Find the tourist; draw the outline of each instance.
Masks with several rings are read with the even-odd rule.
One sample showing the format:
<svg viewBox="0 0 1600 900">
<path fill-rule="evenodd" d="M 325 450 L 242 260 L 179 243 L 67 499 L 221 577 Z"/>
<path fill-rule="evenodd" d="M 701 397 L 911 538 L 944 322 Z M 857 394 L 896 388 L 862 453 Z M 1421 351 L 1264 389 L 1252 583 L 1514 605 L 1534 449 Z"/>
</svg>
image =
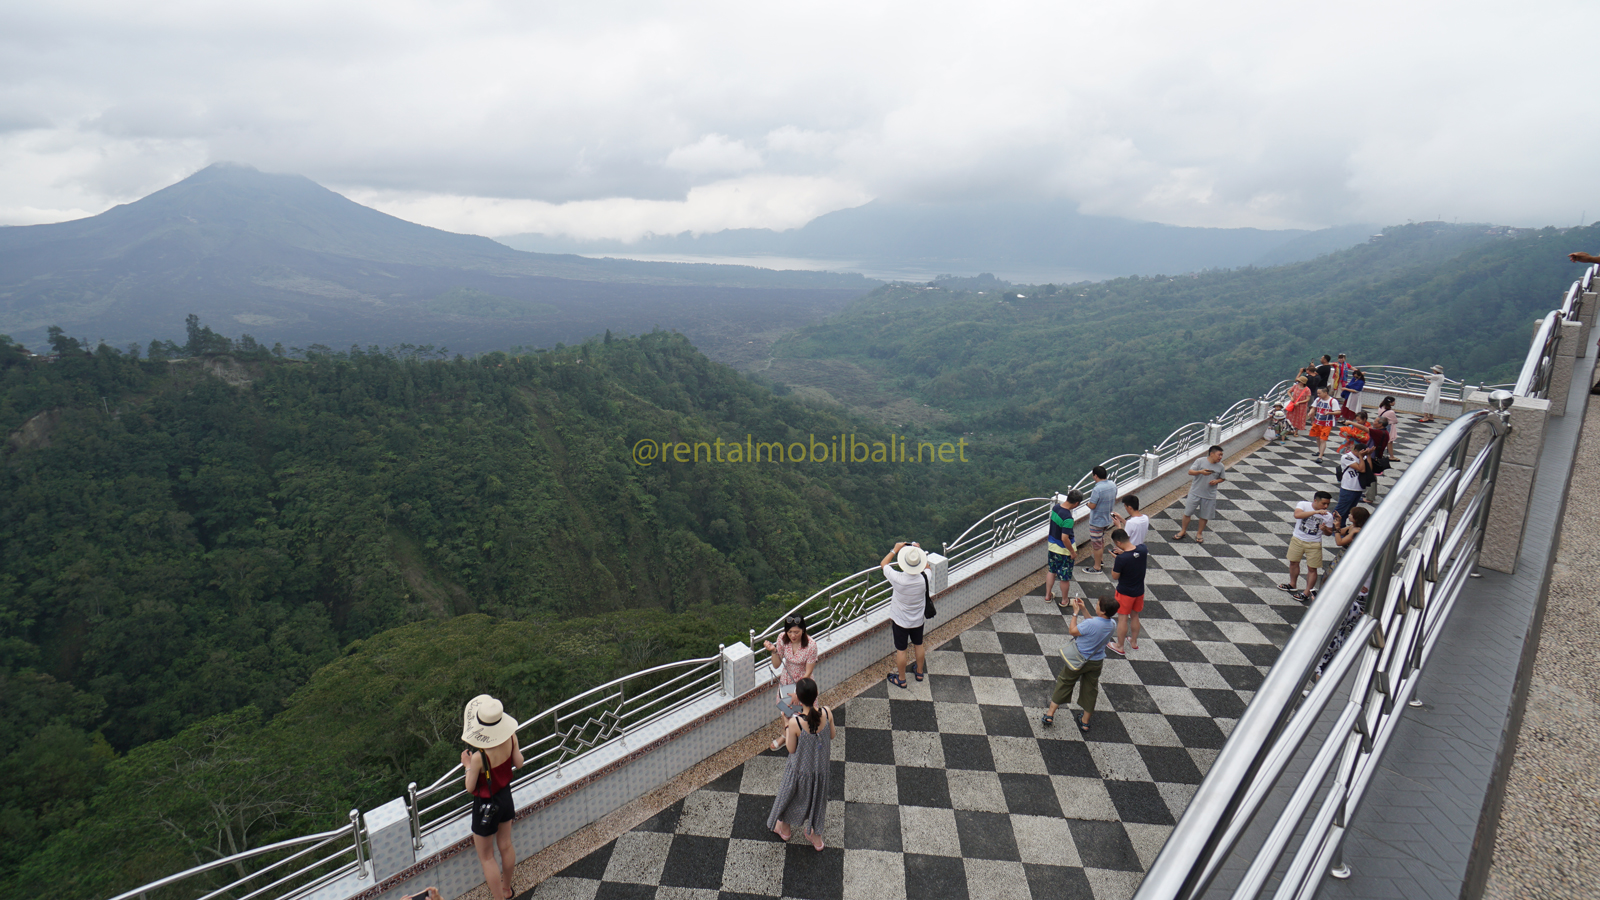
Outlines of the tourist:
<svg viewBox="0 0 1600 900">
<path fill-rule="evenodd" d="M 1069 608 L 1068 597 L 1075 553 L 1074 511 L 1082 499 L 1081 493 L 1073 489 L 1064 495 L 1055 494 L 1052 503 L 1047 532 L 1047 565 L 1045 579 L 1045 597 L 1048 602 L 1055 584 L 1058 578 L 1061 586 L 1061 599 L 1057 605 L 1062 608 Z"/>
<path fill-rule="evenodd" d="M 1092 567 L 1086 564 L 1083 570 L 1095 574 L 1103 573 L 1102 562 L 1106 531 L 1112 527 L 1113 508 L 1117 495 L 1115 482 L 1110 480 L 1108 471 L 1102 466 L 1096 464 L 1091 471 L 1094 484 L 1089 495 L 1087 505 L 1091 511 L 1089 522 L 1089 533 L 1093 562 Z"/>
<path fill-rule="evenodd" d="M 1140 618 L 1144 604 L 1145 582 L 1148 560 L 1148 550 L 1144 544 L 1133 542 L 1126 531 L 1119 529 L 1112 532 L 1115 557 L 1112 568 L 1118 576 L 1114 597 L 1118 604 L 1118 626 L 1115 640 L 1107 643 L 1107 647 L 1120 655 L 1126 655 L 1127 649 L 1138 650 L 1138 638 L 1141 628 Z M 1201 519 L 1202 530 L 1205 520 Z"/>
<path fill-rule="evenodd" d="M 1386 396 L 1380 403 L 1375 423 L 1381 424 L 1386 433 L 1386 443 L 1384 449 L 1383 456 L 1392 462 L 1395 458 L 1395 444 L 1397 437 L 1399 418 L 1394 408 L 1396 401 L 1395 396 Z"/>
<path fill-rule="evenodd" d="M 1146 543 L 1149 526 L 1149 517 L 1140 511 L 1140 500 L 1136 495 L 1130 494 L 1123 497 L 1121 501 L 1125 509 L 1125 514 L 1113 514 L 1113 525 L 1126 531 L 1131 541 L 1136 544 Z"/>
<path fill-rule="evenodd" d="M 1365 386 L 1365 378 L 1364 373 L 1361 369 L 1352 367 L 1349 372 L 1349 376 L 1344 393 L 1344 418 L 1353 418 L 1362 411 L 1362 396 Z"/>
<path fill-rule="evenodd" d="M 907 688 L 906 675 L 908 642 L 915 647 L 915 665 L 911 673 L 921 682 L 927 672 L 924 647 L 925 610 L 930 589 L 925 571 L 929 567 L 926 555 L 916 543 L 898 542 L 879 564 L 892 589 L 890 607 L 891 629 L 896 654 L 897 672 L 888 673 L 887 680 L 899 688 Z"/>
<path fill-rule="evenodd" d="M 1346 395 L 1345 392 L 1351 376 L 1352 367 L 1348 364 L 1346 354 L 1339 353 L 1333 368 L 1333 380 L 1330 386 L 1330 396 L 1335 398 L 1342 404 Z"/>
<path fill-rule="evenodd" d="M 1308 435 L 1317 442 L 1317 451 L 1313 461 L 1323 463 L 1327 443 L 1336 419 L 1337 404 L 1330 398 L 1327 389 L 1319 389 L 1311 407 L 1312 423 Z"/>
<path fill-rule="evenodd" d="M 1366 412 L 1360 412 L 1347 424 L 1339 430 L 1345 439 L 1338 448 L 1341 453 L 1349 449 L 1367 445 L 1370 439 L 1370 426 Z"/>
<path fill-rule="evenodd" d="M 1430 374 L 1426 376 L 1427 386 L 1422 403 L 1422 415 L 1418 421 L 1422 423 L 1433 422 L 1438 412 L 1444 379 L 1442 365 L 1433 365 Z"/>
<path fill-rule="evenodd" d="M 1330 642 L 1316 668 L 1314 678 L 1319 679 L 1335 654 L 1342 646 L 1367 610 L 1370 580 L 1370 574 L 1360 587 L 1339 628 Z M 1369 518 L 1369 510 L 1358 506 L 1351 510 L 1350 522 L 1341 528 L 1335 538 L 1337 545 L 1341 548 L 1346 548 L 1352 543 Z"/>
<path fill-rule="evenodd" d="M 1198 527 L 1194 538 L 1196 543 L 1203 543 L 1206 525 L 1215 515 L 1218 487 L 1226 478 L 1226 466 L 1222 463 L 1223 449 L 1220 445 L 1212 445 L 1204 459 L 1196 462 L 1186 473 L 1193 478 L 1187 497 L 1179 533 L 1172 538 L 1174 542 L 1186 539 L 1191 516 L 1198 516 Z"/>
<path fill-rule="evenodd" d="M 1327 389 L 1332 397 L 1332 391 L 1336 389 L 1336 385 L 1333 381 L 1334 367 L 1329 356 L 1325 353 L 1315 367 L 1317 375 L 1316 379 L 1310 386 L 1313 393 Z"/>
<path fill-rule="evenodd" d="M 1294 523 L 1287 558 L 1289 573 L 1289 582 L 1278 586 L 1300 602 L 1315 600 L 1316 586 L 1323 561 L 1323 536 L 1334 534 L 1333 515 L 1328 510 L 1333 497 L 1328 491 L 1316 491 L 1311 501 L 1298 502 L 1293 513 Z M 1300 562 L 1303 558 L 1308 567 L 1305 592 L 1298 590 Z"/>
<path fill-rule="evenodd" d="M 1068 625 L 1068 632 L 1071 638 L 1060 650 L 1065 664 L 1059 675 L 1047 710 L 1040 720 L 1045 727 L 1051 727 L 1058 708 L 1071 700 L 1074 685 L 1079 685 L 1078 701 L 1082 711 L 1073 715 L 1081 732 L 1089 733 L 1090 719 L 1097 703 L 1099 678 L 1104 665 L 1107 640 L 1116 628 L 1112 618 L 1119 605 L 1111 594 L 1099 597 L 1095 616 L 1086 617 L 1082 598 L 1073 598 L 1074 610 Z"/>
<path fill-rule="evenodd" d="M 791 838 L 793 827 L 802 827 L 812 846 L 819 852 L 823 850 L 830 777 L 831 742 L 834 736 L 834 724 L 831 709 L 817 705 L 818 693 L 816 682 L 809 678 L 802 678 L 796 684 L 796 695 L 803 711 L 788 721 L 783 739 L 789 755 L 766 825 L 786 842 Z"/>
<path fill-rule="evenodd" d="M 1361 481 L 1361 474 L 1369 471 L 1368 460 L 1372 449 L 1363 447 L 1347 450 L 1341 453 L 1339 461 L 1339 495 L 1335 510 L 1335 521 L 1342 527 L 1349 512 L 1361 499 L 1364 487 Z"/>
<path fill-rule="evenodd" d="M 462 741 L 470 747 L 461 753 L 461 763 L 465 771 L 465 789 L 473 798 L 471 820 L 473 843 L 487 884 L 494 900 L 507 900 L 515 896 L 513 877 L 516 860 L 511 834 L 515 811 L 510 784 L 514 770 L 525 763 L 516 735 L 518 724 L 514 718 L 505 714 L 501 702 L 486 694 L 473 698 L 464 708 Z M 499 851 L 499 863 L 495 859 L 495 849 Z"/>
<path fill-rule="evenodd" d="M 1297 438 L 1305 427 L 1312 394 L 1308 384 L 1308 379 L 1303 375 L 1296 378 L 1294 385 L 1290 390 L 1285 412 Z"/>
<path fill-rule="evenodd" d="M 777 643 L 765 640 L 764 647 L 772 654 L 771 667 L 779 672 L 779 686 L 776 702 L 780 712 L 780 729 L 790 717 L 801 712 L 795 697 L 794 685 L 802 678 L 812 678 L 818 658 L 817 645 L 809 638 L 804 618 L 797 614 L 784 619 L 785 630 Z M 782 735 L 769 745 L 775 752 L 783 741 Z"/>
</svg>

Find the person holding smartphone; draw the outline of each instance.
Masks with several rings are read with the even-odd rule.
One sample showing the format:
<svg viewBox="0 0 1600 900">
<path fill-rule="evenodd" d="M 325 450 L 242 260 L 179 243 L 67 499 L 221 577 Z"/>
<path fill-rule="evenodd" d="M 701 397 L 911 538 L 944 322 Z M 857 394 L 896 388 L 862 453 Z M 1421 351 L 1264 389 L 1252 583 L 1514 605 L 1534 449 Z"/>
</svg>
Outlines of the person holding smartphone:
<svg viewBox="0 0 1600 900">
<path fill-rule="evenodd" d="M 781 714 L 780 727 L 801 712 L 801 706 L 795 698 L 796 684 L 801 678 L 811 678 L 818 660 L 817 645 L 809 638 L 804 617 L 794 614 L 784 620 L 785 630 L 778 642 L 764 641 L 764 647 L 772 654 L 771 665 L 779 674 L 779 688 L 776 702 Z M 781 736 L 770 743 L 770 749 L 777 751 L 785 739 Z"/>
<path fill-rule="evenodd" d="M 488 886 L 495 900 L 510 900 L 514 895 L 512 881 L 516 860 L 511 834 L 515 811 L 511 787 L 514 769 L 523 765 L 524 760 L 516 735 L 518 724 L 514 718 L 505 714 L 501 702 L 487 694 L 474 697 L 465 707 L 462 740 L 469 746 L 461 754 L 466 790 L 473 798 L 471 825 L 474 846 Z M 497 866 L 494 853 L 498 847 L 500 859 Z"/>
</svg>

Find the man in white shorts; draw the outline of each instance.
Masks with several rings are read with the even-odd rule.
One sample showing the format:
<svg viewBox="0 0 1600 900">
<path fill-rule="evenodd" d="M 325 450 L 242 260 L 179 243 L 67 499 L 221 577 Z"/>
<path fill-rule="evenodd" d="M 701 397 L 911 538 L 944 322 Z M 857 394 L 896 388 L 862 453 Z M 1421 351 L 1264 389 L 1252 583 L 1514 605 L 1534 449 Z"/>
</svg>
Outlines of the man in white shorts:
<svg viewBox="0 0 1600 900">
<path fill-rule="evenodd" d="M 1293 514 L 1295 522 L 1287 556 L 1289 571 L 1289 582 L 1278 586 L 1297 600 L 1307 604 L 1315 599 L 1315 589 L 1323 562 L 1322 536 L 1333 534 L 1334 514 L 1328 510 L 1333 495 L 1326 491 L 1316 491 L 1312 500 L 1297 503 Z M 1304 558 L 1308 568 L 1305 592 L 1297 590 L 1300 562 Z"/>
</svg>

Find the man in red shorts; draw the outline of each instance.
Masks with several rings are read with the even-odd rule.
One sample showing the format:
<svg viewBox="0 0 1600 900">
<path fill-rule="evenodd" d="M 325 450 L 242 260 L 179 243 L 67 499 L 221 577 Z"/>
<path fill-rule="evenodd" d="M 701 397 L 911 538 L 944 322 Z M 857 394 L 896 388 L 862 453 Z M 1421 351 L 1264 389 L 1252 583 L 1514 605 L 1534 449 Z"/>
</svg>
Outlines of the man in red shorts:
<svg viewBox="0 0 1600 900">
<path fill-rule="evenodd" d="M 1141 626 L 1140 617 L 1144 604 L 1145 580 L 1149 554 L 1145 544 L 1134 544 L 1124 529 L 1115 529 L 1111 535 L 1115 557 L 1112 567 L 1117 576 L 1115 598 L 1119 605 L 1116 639 L 1107 644 L 1108 649 L 1125 656 L 1127 647 L 1138 650 L 1137 642 Z"/>
</svg>

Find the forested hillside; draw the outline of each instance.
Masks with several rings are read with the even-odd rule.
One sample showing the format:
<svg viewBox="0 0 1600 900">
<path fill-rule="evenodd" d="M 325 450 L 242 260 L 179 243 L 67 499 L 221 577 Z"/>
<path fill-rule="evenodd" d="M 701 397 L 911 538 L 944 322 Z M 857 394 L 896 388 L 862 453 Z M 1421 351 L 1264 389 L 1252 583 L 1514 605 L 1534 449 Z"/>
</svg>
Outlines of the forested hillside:
<svg viewBox="0 0 1600 900">
<path fill-rule="evenodd" d="M 890 396 L 933 407 L 919 418 L 952 433 L 975 433 L 987 462 L 1045 481 L 1072 481 L 1099 459 L 1148 447 L 1185 422 L 1209 418 L 1240 398 L 1257 394 L 1321 355 L 1347 352 L 1353 363 L 1426 367 L 1441 363 L 1452 378 L 1493 382 L 1515 380 L 1536 317 L 1552 309 L 1579 270 L 1565 259 L 1567 250 L 1600 245 L 1600 226 L 1503 236 L 1483 227 L 1426 223 L 1389 228 L 1380 240 L 1303 263 L 1166 277 L 1123 278 L 1095 284 L 946 288 L 953 281 L 882 287 L 824 322 L 800 329 L 774 347 L 774 358 L 759 375 L 803 393 L 819 392 L 870 415 Z"/>
<path fill-rule="evenodd" d="M 889 441 L 886 429 L 780 397 L 700 355 L 682 336 L 662 333 L 523 355 L 428 361 L 425 353 L 362 351 L 289 359 L 220 337 L 191 319 L 187 346 L 156 343 L 142 358 L 102 345 L 92 353 L 57 331 L 52 363 L 27 357 L 12 343 L 0 352 L 0 620 L 0 865 L 23 896 L 103 896 L 110 887 L 184 866 L 226 846 L 203 793 L 263 765 L 306 794 L 263 817 L 250 839 L 330 824 L 325 815 L 392 798 L 410 777 L 430 781 L 454 758 L 449 730 L 460 698 L 489 687 L 515 700 L 521 718 L 585 686 L 665 660 L 709 654 L 836 575 L 870 566 L 896 536 L 941 539 L 1023 488 L 982 483 L 974 468 L 856 463 L 633 462 L 636 441 L 806 441 L 855 432 L 862 440 Z M 357 717 L 345 735 L 311 734 L 304 721 Z M 96 836 L 107 820 L 118 823 L 117 860 Z M 181 760 L 225 760 L 191 772 Z"/>
</svg>

